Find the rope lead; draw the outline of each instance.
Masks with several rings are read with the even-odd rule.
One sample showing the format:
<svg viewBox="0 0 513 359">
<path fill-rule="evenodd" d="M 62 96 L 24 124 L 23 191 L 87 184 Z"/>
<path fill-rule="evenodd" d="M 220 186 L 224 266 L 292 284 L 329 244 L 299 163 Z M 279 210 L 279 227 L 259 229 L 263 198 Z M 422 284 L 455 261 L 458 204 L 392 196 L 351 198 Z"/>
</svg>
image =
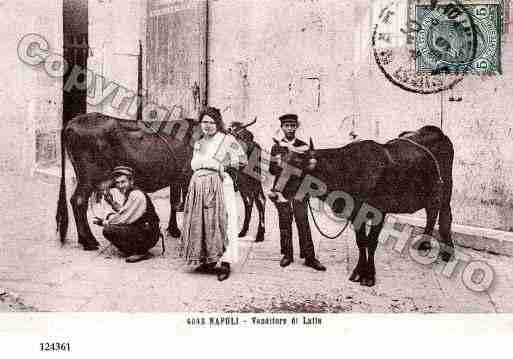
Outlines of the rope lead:
<svg viewBox="0 0 513 359">
<path fill-rule="evenodd" d="M 340 231 L 340 232 L 333 236 L 330 236 L 323 232 L 320 228 L 316 220 L 311 207 L 310 200 L 308 200 L 308 205 L 310 212 L 311 215 L 316 228 L 319 233 L 326 238 L 330 239 L 334 239 L 340 236 L 345 230 L 348 226 L 350 221 L 348 220 L 346 220 L 346 224 L 344 226 Z"/>
</svg>

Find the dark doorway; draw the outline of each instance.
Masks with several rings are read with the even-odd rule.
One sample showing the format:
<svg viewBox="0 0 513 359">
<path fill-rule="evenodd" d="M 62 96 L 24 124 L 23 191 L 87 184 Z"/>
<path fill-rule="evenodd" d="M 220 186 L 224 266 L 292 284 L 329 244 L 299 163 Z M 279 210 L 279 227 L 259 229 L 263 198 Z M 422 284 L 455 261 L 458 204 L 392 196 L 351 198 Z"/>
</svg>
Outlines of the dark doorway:
<svg viewBox="0 0 513 359">
<path fill-rule="evenodd" d="M 63 85 L 67 83 L 70 73 L 75 66 L 80 66 L 84 71 L 87 67 L 87 60 L 89 52 L 88 41 L 88 0 L 63 0 L 63 51 L 64 57 L 68 64 L 69 68 L 63 79 Z M 63 126 L 75 116 L 87 112 L 87 89 L 82 90 L 74 87 L 68 91 L 63 91 Z M 79 77 L 77 80 L 81 82 L 85 80 Z"/>
</svg>

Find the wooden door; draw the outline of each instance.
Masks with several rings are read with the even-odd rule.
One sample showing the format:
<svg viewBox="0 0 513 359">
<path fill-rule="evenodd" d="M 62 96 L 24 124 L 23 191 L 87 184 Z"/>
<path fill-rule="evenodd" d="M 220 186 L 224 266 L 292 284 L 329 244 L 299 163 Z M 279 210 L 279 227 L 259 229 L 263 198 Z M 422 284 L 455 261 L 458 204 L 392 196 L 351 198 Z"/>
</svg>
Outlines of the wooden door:
<svg viewBox="0 0 513 359">
<path fill-rule="evenodd" d="M 149 0 L 148 5 L 148 12 L 146 58 L 146 79 L 147 99 L 169 110 L 170 116 L 166 119 L 170 120 L 182 117 L 197 117 L 201 107 L 206 104 L 207 94 L 206 70 L 207 7 L 207 0 Z M 158 120 L 165 120 L 165 118 L 158 118 Z"/>
</svg>

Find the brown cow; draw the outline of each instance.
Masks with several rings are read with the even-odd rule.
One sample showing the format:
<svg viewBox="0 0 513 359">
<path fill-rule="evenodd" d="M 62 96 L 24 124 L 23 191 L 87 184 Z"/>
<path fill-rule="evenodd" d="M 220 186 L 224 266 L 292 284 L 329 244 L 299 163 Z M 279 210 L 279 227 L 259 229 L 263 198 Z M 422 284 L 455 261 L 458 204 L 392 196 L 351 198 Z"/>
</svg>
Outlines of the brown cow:
<svg viewBox="0 0 513 359">
<path fill-rule="evenodd" d="M 251 122 L 244 125 L 240 122 L 232 122 L 228 130 L 238 141 L 245 150 L 249 160 L 248 167 L 251 167 L 249 171 L 240 171 L 235 182 L 240 191 L 245 210 L 244 222 L 238 237 L 245 237 L 249 227 L 253 206 L 255 202 L 259 215 L 259 219 L 257 232 L 255 242 L 260 242 L 264 240 L 265 226 L 265 205 L 266 199 L 264 194 L 260 176 L 261 156 L 262 150 L 260 145 L 254 141 L 254 136 L 247 128 L 256 122 L 256 118 Z"/>
<path fill-rule="evenodd" d="M 170 186 L 171 215 L 169 221 L 168 232 L 175 237 L 181 236 L 176 219 L 176 209 L 179 198 L 180 187 L 183 183 L 183 177 L 192 156 L 192 143 L 199 134 L 197 123 L 192 119 L 169 122 L 160 122 L 149 124 L 116 118 L 98 113 L 88 113 L 76 117 L 67 123 L 61 132 L 62 162 L 62 169 L 60 189 L 56 218 L 61 242 L 65 243 L 68 223 L 65 182 L 65 152 L 67 151 L 75 171 L 77 180 L 77 186 L 71 200 L 78 233 L 78 241 L 86 251 L 98 249 L 98 243 L 91 232 L 87 219 L 88 200 L 93 192 L 101 191 L 109 180 L 112 169 L 116 166 L 123 165 L 131 167 L 135 170 L 136 185 L 146 192 L 152 192 Z"/>
<path fill-rule="evenodd" d="M 289 178 L 281 190 L 286 198 L 308 195 L 327 201 L 338 216 L 349 218 L 355 228 L 359 257 L 358 262 L 349 279 L 365 286 L 373 286 L 375 282 L 375 269 L 374 256 L 380 234 L 387 213 L 412 213 L 425 208 L 427 221 L 424 233 L 431 236 L 438 216 L 442 248 L 440 252 L 442 260 L 449 261 L 454 253 L 454 245 L 451 236 L 452 213 L 450 204 L 453 184 L 452 171 L 454 152 L 452 141 L 436 126 L 425 126 L 414 132 L 404 132 L 398 138 L 383 144 L 368 140 L 351 143 L 341 148 L 331 148 L 315 150 L 311 140 L 309 150 L 305 155 L 289 151 L 282 161 L 301 171 Z M 373 224 L 370 233 L 366 233 L 366 224 L 369 219 Z"/>
</svg>

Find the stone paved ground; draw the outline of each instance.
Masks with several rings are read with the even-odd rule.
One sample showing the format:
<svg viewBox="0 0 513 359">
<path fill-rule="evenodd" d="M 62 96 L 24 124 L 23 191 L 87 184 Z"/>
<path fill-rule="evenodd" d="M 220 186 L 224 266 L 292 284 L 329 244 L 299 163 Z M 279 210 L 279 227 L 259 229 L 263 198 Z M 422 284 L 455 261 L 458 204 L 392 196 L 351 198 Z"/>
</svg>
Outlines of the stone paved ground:
<svg viewBox="0 0 513 359">
<path fill-rule="evenodd" d="M 77 246 L 74 228 L 70 228 L 68 245 L 61 247 L 56 240 L 54 223 L 57 192 L 57 185 L 4 174 L 0 179 L 0 208 L 2 212 L 0 227 L 0 311 L 73 311 L 172 312 L 176 311 L 283 312 L 341 312 L 392 313 L 415 312 L 422 313 L 513 312 L 513 305 L 509 299 L 513 294 L 513 258 L 457 248 L 476 259 L 487 261 L 496 271 L 496 279 L 492 289 L 483 293 L 474 293 L 465 288 L 461 280 L 461 269 L 450 279 L 439 273 L 442 263 L 427 266 L 416 263 L 406 254 L 397 253 L 387 245 L 378 247 L 376 262 L 377 270 L 377 285 L 371 288 L 363 287 L 347 280 L 358 256 L 352 229 L 336 240 L 325 240 L 313 228 L 313 235 L 319 259 L 329 268 L 324 273 L 305 267 L 299 258 L 290 266 L 284 269 L 279 266 L 279 238 L 275 210 L 269 202 L 266 216 L 267 226 L 266 241 L 254 244 L 252 236 L 240 239 L 242 260 L 227 281 L 219 283 L 214 275 L 197 274 L 184 270 L 172 247 L 176 240 L 170 237 L 166 241 L 168 250 L 164 256 L 159 256 L 160 246 L 153 250 L 157 256 L 152 260 L 128 265 L 102 237 L 102 248 L 96 252 L 84 252 Z M 167 201 L 160 196 L 155 201 L 159 213 L 164 220 L 168 214 Z M 321 218 L 320 225 L 333 234 L 341 225 L 328 222 L 328 218 Z M 255 234 L 255 222 L 249 233 Z M 68 193 L 73 186 L 68 182 Z"/>
</svg>

